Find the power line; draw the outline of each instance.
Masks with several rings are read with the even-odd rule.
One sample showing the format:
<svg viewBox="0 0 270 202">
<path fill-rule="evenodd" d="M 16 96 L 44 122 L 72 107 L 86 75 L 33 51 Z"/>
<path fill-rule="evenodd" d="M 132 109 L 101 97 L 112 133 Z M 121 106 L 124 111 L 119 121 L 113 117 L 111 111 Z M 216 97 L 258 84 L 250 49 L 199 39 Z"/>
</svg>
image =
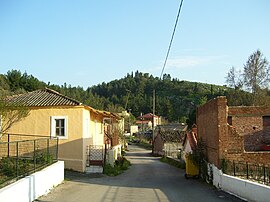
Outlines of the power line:
<svg viewBox="0 0 270 202">
<path fill-rule="evenodd" d="M 163 74 L 168 58 L 170 51 L 174 36 L 178 22 L 182 6 L 183 2 L 183 0 L 181 0 L 181 3 L 180 3 L 178 12 L 176 20 L 173 31 L 169 46 L 167 52 L 166 56 L 162 70 L 160 77 L 160 79 L 162 78 Z"/>
</svg>

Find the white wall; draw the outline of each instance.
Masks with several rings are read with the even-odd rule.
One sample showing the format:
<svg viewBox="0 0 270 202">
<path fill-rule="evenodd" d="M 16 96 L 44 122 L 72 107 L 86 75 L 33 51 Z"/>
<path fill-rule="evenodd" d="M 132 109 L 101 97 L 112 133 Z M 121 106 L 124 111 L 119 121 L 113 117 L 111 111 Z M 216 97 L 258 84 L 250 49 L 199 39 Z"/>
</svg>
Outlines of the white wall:
<svg viewBox="0 0 270 202">
<path fill-rule="evenodd" d="M 3 202 L 13 202 L 17 201 L 24 202 L 30 202 L 45 194 L 49 193 L 50 190 L 54 187 L 60 184 L 64 179 L 64 162 L 62 161 L 58 161 L 50 166 L 29 176 L 17 181 L 16 182 L 1 189 L 0 190 L 0 201 Z"/>
<path fill-rule="evenodd" d="M 85 172 L 86 167 L 87 155 L 88 155 L 87 150 L 87 146 L 93 144 L 93 140 L 91 136 L 91 129 L 90 114 L 93 113 L 87 110 L 83 110 L 83 120 L 82 129 L 83 133 L 82 138 L 83 138 L 82 151 L 83 160 L 82 161 L 82 172 Z"/>
<path fill-rule="evenodd" d="M 247 200 L 252 201 L 264 202 L 268 202 L 270 198 L 270 187 L 265 185 L 242 179 L 224 174 L 213 165 L 213 185 L 227 192 L 232 193 Z"/>
<path fill-rule="evenodd" d="M 108 150 L 107 162 L 113 166 L 114 166 L 115 161 L 119 155 L 120 157 L 121 155 L 121 145 L 117 145 L 112 148 L 113 149 Z"/>
<path fill-rule="evenodd" d="M 139 130 L 137 125 L 134 125 L 130 126 L 130 134 L 133 135 L 133 134 L 138 132 Z"/>
</svg>

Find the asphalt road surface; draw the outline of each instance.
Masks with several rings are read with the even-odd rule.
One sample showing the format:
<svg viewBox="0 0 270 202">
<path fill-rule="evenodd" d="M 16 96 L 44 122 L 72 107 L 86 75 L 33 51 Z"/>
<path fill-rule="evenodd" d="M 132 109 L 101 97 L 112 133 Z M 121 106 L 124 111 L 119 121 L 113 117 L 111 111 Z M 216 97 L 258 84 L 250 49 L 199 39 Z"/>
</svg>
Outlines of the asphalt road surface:
<svg viewBox="0 0 270 202">
<path fill-rule="evenodd" d="M 103 202 L 140 202 L 147 201 L 162 202 L 171 201 L 175 202 L 188 201 L 204 201 L 208 202 L 213 201 L 241 201 L 240 199 L 218 190 L 207 184 L 195 179 L 184 179 L 184 173 L 185 171 L 161 162 L 160 163 L 159 158 L 150 156 L 151 151 L 134 146 L 130 146 L 129 151 L 126 156 L 131 162 L 132 166 L 121 175 L 114 177 L 110 177 L 102 175 L 98 175 L 69 172 L 66 175 L 67 180 L 62 184 L 55 188 L 52 192 L 45 196 L 40 197 L 37 201 L 44 202 L 54 201 L 57 202 L 94 202 L 98 201 Z"/>
</svg>

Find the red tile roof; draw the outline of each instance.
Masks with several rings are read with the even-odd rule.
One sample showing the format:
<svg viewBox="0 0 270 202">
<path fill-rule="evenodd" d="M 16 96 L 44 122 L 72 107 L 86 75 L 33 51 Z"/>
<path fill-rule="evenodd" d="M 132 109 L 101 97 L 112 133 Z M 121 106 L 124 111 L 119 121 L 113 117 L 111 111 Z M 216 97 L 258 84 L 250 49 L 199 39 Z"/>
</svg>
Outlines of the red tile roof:
<svg viewBox="0 0 270 202">
<path fill-rule="evenodd" d="M 158 117 L 160 116 L 154 115 L 152 113 L 148 113 L 146 114 L 145 114 L 141 116 L 138 117 L 138 119 L 153 119 L 153 116 Z"/>
</svg>

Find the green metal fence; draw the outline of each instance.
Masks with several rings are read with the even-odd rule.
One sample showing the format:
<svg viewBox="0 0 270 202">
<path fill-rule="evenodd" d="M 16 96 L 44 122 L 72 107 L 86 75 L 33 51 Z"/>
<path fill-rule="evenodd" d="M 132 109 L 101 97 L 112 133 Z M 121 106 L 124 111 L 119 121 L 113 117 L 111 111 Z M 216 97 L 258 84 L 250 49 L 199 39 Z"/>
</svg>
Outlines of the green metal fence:
<svg viewBox="0 0 270 202">
<path fill-rule="evenodd" d="M 58 159 L 58 138 L 54 138 L 42 136 L 21 135 L 7 134 L 2 137 L 2 139 L 0 142 L 0 186 L 4 186 L 9 183 L 19 179 L 47 166 L 57 161 Z"/>
</svg>

